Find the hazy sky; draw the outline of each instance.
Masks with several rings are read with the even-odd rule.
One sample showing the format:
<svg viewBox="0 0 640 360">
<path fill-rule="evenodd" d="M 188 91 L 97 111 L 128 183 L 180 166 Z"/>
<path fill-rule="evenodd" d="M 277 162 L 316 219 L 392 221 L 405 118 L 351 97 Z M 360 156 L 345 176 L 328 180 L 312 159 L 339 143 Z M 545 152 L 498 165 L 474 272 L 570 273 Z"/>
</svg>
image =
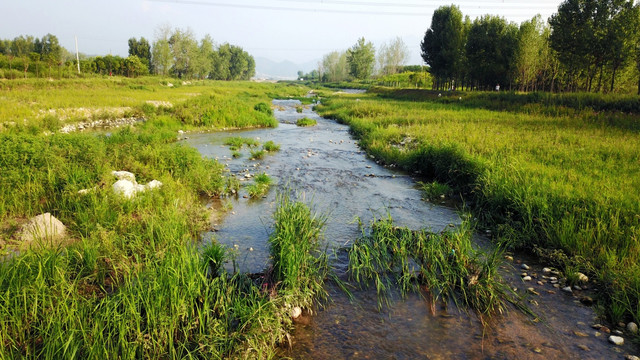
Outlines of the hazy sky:
<svg viewBox="0 0 640 360">
<path fill-rule="evenodd" d="M 440 6 L 454 4 L 459 6 L 464 15 L 469 15 L 472 19 L 485 14 L 494 14 L 519 23 L 541 13 L 544 20 L 557 10 L 561 0 L 462 0 L 453 1 L 415 0 L 158 0 L 20 0 L 6 1 L 1 5 L 0 38 L 11 39 L 21 34 L 41 37 L 48 33 L 56 35 L 64 47 L 71 51 L 75 50 L 74 35 L 77 35 L 80 51 L 87 54 L 98 55 L 111 54 L 127 56 L 129 37 L 144 37 L 151 41 L 158 26 L 164 24 L 181 28 L 191 28 L 199 39 L 208 32 L 217 43 L 228 42 L 242 47 L 252 55 L 279 61 L 284 59 L 299 63 L 317 60 L 330 51 L 348 49 L 362 36 L 378 45 L 400 35 L 411 51 L 411 63 L 419 63 L 419 43 L 430 24 L 433 11 Z"/>
</svg>

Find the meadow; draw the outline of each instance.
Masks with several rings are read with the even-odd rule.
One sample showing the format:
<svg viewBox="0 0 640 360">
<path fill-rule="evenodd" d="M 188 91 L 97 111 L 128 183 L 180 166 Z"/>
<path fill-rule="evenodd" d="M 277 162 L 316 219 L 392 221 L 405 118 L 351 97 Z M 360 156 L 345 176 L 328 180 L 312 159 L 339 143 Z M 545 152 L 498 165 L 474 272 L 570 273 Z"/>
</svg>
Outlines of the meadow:
<svg viewBox="0 0 640 360">
<path fill-rule="evenodd" d="M 297 86 L 249 83 L 205 82 L 168 86 L 169 81 L 156 78 L 128 79 L 93 79 L 51 81 L 35 80 L 0 81 L 0 120 L 0 238 L 5 257 L 0 264 L 0 358 L 181 358 L 188 357 L 225 358 L 272 358 L 292 328 L 292 308 L 309 309 L 314 305 L 325 276 L 325 262 L 314 245 L 322 234 L 322 225 L 307 206 L 290 197 L 282 197 L 278 208 L 293 209 L 278 212 L 272 246 L 275 250 L 294 241 L 308 244 L 276 257 L 267 277 L 224 271 L 223 263 L 234 261 L 234 252 L 215 243 L 201 244 L 198 235 L 209 227 L 209 211 L 202 200 L 237 192 L 238 184 L 217 161 L 202 158 L 196 150 L 176 143 L 180 130 L 212 131 L 227 128 L 277 126 L 268 105 L 273 95 L 284 98 L 303 95 L 306 90 Z M 66 242 L 58 244 L 39 239 L 27 245 L 19 241 L 19 229 L 29 217 L 48 211 L 68 226 Z M 126 170 L 134 173 L 141 184 L 157 178 L 163 186 L 128 199 L 112 193 L 113 170 Z M 66 124 L 120 116 L 145 118 L 135 126 L 92 132 L 61 133 L 56 131 Z M 285 281 L 301 267 L 312 269 L 304 283 Z M 304 228 L 306 233 L 278 230 Z M 270 151 L 276 150 L 277 144 L 268 144 Z"/>
<path fill-rule="evenodd" d="M 472 211 L 480 227 L 490 230 L 496 242 L 537 253 L 545 261 L 562 269 L 570 280 L 580 270 L 598 281 L 600 309 L 613 321 L 640 320 L 640 195 L 640 115 L 637 97 L 629 96 L 574 94 L 461 93 L 373 88 L 367 94 L 345 95 L 324 100 L 316 109 L 322 115 L 348 124 L 362 147 L 382 163 L 395 164 L 430 181 L 429 190 L 443 184 L 445 191 L 463 200 L 466 207 Z"/>
</svg>

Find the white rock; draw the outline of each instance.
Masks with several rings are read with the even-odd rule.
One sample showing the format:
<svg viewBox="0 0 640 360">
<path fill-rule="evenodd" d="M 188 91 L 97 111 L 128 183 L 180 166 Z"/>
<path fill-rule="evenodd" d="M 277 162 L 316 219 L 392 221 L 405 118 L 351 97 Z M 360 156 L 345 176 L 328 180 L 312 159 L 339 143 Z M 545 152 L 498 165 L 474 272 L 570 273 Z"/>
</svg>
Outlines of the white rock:
<svg viewBox="0 0 640 360">
<path fill-rule="evenodd" d="M 544 267 L 542 270 L 543 274 L 547 274 L 551 273 L 551 269 L 547 267 Z"/>
<path fill-rule="evenodd" d="M 49 213 L 44 213 L 29 220 L 22 228 L 20 239 L 25 242 L 30 242 L 37 239 L 50 240 L 55 240 L 65 236 L 66 233 L 66 229 L 65 225 Z"/>
<path fill-rule="evenodd" d="M 181 135 L 185 133 L 184 132 L 183 130 L 179 130 L 178 133 L 179 134 Z"/>
<path fill-rule="evenodd" d="M 629 322 L 626 326 L 627 331 L 628 331 L 631 333 L 636 334 L 638 331 L 638 326 L 637 324 L 633 322 Z"/>
<path fill-rule="evenodd" d="M 522 280 L 525 281 L 530 281 L 532 280 L 531 276 L 524 276 Z"/>
<path fill-rule="evenodd" d="M 529 270 L 530 267 L 526 264 L 522 264 L 521 267 L 521 268 L 525 270 Z"/>
<path fill-rule="evenodd" d="M 93 189 L 82 189 L 78 191 L 78 194 L 83 195 L 89 194 L 92 190 Z"/>
<path fill-rule="evenodd" d="M 579 281 L 585 283 L 586 283 L 590 280 L 589 279 L 585 274 L 579 272 L 575 275 L 577 275 Z"/>
<path fill-rule="evenodd" d="M 119 180 L 128 180 L 135 183 L 136 181 L 135 176 L 133 173 L 126 171 L 112 171 L 112 175 L 116 177 Z"/>
<path fill-rule="evenodd" d="M 634 355 L 625 355 L 625 360 L 640 360 L 640 357 L 638 357 Z"/>
<path fill-rule="evenodd" d="M 620 346 L 624 344 L 624 338 L 617 336 L 611 335 L 610 337 L 609 335 L 608 341 L 613 344 Z"/>
<path fill-rule="evenodd" d="M 161 187 L 163 185 L 162 182 L 161 182 L 157 180 L 152 180 L 144 186 L 147 190 L 150 190 Z"/>
<path fill-rule="evenodd" d="M 572 287 L 567 286 L 567 287 L 562 288 L 562 291 L 569 293 L 572 293 L 573 292 L 571 288 Z"/>
<path fill-rule="evenodd" d="M 292 318 L 295 319 L 302 315 L 302 310 L 300 307 L 296 306 L 292 308 L 290 313 Z"/>
<path fill-rule="evenodd" d="M 122 179 L 115 182 L 112 186 L 114 193 L 115 193 L 129 199 L 133 197 L 137 191 L 136 184 L 129 180 Z"/>
</svg>

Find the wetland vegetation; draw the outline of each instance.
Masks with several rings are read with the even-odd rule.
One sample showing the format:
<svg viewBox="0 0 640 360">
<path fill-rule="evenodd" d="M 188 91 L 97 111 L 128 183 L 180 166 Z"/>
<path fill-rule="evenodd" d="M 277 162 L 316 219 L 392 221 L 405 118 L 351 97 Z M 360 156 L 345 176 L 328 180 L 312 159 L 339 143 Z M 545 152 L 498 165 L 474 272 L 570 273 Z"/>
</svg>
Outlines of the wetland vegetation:
<svg viewBox="0 0 640 360">
<path fill-rule="evenodd" d="M 447 300 L 475 310 L 481 319 L 503 312 L 510 294 L 497 274 L 502 251 L 482 253 L 472 247 L 473 223 L 491 230 L 496 243 L 546 255 L 572 279 L 579 270 L 598 280 L 600 309 L 613 321 L 639 319 L 640 271 L 636 264 L 639 251 L 638 147 L 637 99 L 621 96 L 449 92 L 443 95 L 432 91 L 373 88 L 366 95 L 314 90 L 325 98 L 315 109 L 350 126 L 361 147 L 381 163 L 420 173 L 425 199 L 460 198 L 473 215 L 458 228 L 438 233 L 395 226 L 393 218 L 375 220 L 348 248 L 348 285 L 331 273 L 328 256 L 321 245 L 326 215 L 313 213 L 311 207 L 284 190 L 279 194 L 269 244 L 271 264 L 262 275 L 225 270 L 224 262 L 235 262 L 235 249 L 197 241 L 201 233 L 211 225 L 201 199 L 237 195 L 240 184 L 217 161 L 201 157 L 197 151 L 176 141 L 190 132 L 276 126 L 269 102 L 271 98 L 304 98 L 310 89 L 293 84 L 274 84 L 205 82 L 169 87 L 160 78 L 121 79 L 33 80 L 0 81 L 2 125 L 0 135 L 0 234 L 6 256 L 0 267 L 0 284 L 2 357 L 71 357 L 204 357 L 275 358 L 278 345 L 286 343 L 296 314 L 313 311 L 318 302 L 329 298 L 324 284 L 331 278 L 346 290 L 353 285 L 374 286 L 384 305 L 393 289 L 424 294 L 434 303 Z M 68 237 L 64 244 L 19 244 L 19 230 L 29 217 L 48 211 L 68 226 Z M 126 200 L 111 191 L 114 169 L 133 172 L 142 183 L 158 178 L 163 187 Z M 64 125 L 121 117 L 143 119 L 135 125 L 92 132 L 60 133 Z M 275 142 L 235 136 L 224 142 L 239 154 L 244 147 L 263 156 L 281 148 Z M 261 197 L 268 193 L 274 179 L 260 172 L 246 188 L 250 197 Z"/>
<path fill-rule="evenodd" d="M 449 187 L 455 196 L 463 199 L 481 225 L 492 230 L 494 240 L 516 247 L 548 254 L 544 249 L 559 250 L 566 255 L 549 259 L 570 272 L 583 271 L 598 279 L 600 286 L 599 298 L 602 309 L 615 322 L 625 319 L 639 321 L 640 269 L 637 264 L 640 245 L 640 200 L 636 189 L 640 188 L 639 161 L 640 138 L 638 132 L 637 97 L 583 94 L 445 93 L 422 90 L 393 90 L 377 88 L 367 94 L 347 95 L 328 99 L 316 108 L 323 116 L 336 119 L 349 125 L 363 148 L 382 163 L 393 164 Z"/>
</svg>

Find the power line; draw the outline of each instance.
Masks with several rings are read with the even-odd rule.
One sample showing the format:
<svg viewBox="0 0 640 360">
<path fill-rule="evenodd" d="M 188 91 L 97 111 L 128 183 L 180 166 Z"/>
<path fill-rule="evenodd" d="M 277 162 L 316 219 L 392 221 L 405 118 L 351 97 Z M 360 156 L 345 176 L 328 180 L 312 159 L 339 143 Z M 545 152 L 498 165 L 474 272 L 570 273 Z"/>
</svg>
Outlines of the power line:
<svg viewBox="0 0 640 360">
<path fill-rule="evenodd" d="M 235 4 L 194 0 L 146 0 L 153 2 L 172 3 L 177 4 L 235 8 L 264 10 L 283 11 L 326 13 L 358 14 L 365 15 L 377 15 L 410 16 L 429 17 L 433 13 L 403 12 L 393 12 L 385 11 L 363 10 L 329 9 L 325 8 L 299 8 L 279 6 L 254 5 L 244 4 Z M 426 6 L 417 4 L 402 4 L 380 3 L 366 2 L 350 3 L 346 1 L 336 0 L 323 0 L 323 3 L 327 3 L 363 6 L 385 6 L 424 7 L 433 7 L 429 5 Z M 486 9 L 490 8 L 501 9 L 504 11 L 541 10 L 541 6 L 522 8 L 524 7 L 512 8 L 504 8 L 508 4 L 501 3 L 501 5 L 479 6 L 477 2 L 471 3 L 470 1 L 470 6 L 478 6 L 478 9 Z M 552 9 L 556 9 L 556 5 L 550 5 Z M 277 0 L 280 1 L 287 1 L 292 2 L 295 0 Z M 309 4 L 310 2 L 304 2 Z"/>
<path fill-rule="evenodd" d="M 147 1 L 155 2 L 172 3 L 190 5 L 196 5 L 220 7 L 224 7 L 248 9 L 268 10 L 285 11 L 310 12 L 337 13 L 355 14 L 374 15 L 387 15 L 410 16 L 429 16 L 432 14 L 422 13 L 411 13 L 393 12 L 371 11 L 349 10 L 323 9 L 296 8 L 275 6 L 254 5 L 238 4 L 221 3 L 192 0 L 149 0 Z"/>
</svg>

